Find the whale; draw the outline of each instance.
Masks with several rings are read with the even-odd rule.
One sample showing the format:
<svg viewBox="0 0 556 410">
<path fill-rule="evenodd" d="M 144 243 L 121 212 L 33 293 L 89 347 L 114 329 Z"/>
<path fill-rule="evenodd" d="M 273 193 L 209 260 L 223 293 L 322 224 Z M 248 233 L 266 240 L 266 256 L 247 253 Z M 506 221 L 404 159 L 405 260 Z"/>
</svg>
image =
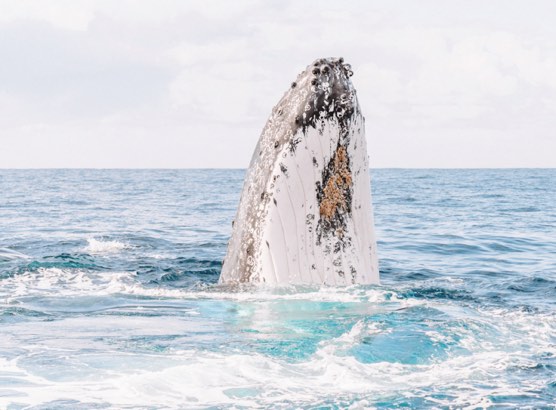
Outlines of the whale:
<svg viewBox="0 0 556 410">
<path fill-rule="evenodd" d="M 371 194 L 371 184 L 365 132 L 365 122 L 351 78 L 353 74 L 352 67 L 341 58 L 318 58 L 299 74 L 272 111 L 258 141 L 245 176 L 241 195 L 219 280 L 219 284 L 302 285 L 319 285 L 342 286 L 357 284 L 380 284 Z"/>
</svg>

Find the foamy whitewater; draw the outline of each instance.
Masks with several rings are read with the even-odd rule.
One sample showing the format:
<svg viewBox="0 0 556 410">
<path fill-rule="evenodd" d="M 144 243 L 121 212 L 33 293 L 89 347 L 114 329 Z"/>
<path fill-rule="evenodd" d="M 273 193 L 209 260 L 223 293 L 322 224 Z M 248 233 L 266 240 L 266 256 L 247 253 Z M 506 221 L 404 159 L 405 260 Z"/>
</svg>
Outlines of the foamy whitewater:
<svg viewBox="0 0 556 410">
<path fill-rule="evenodd" d="M 243 170 L 52 170 L 46 171 L 0 170 L 0 409 L 24 409 L 339 408 L 555 408 L 556 385 L 556 170 L 373 170 L 373 192 L 382 286 L 300 287 L 231 289 L 216 285 L 242 186 Z"/>
</svg>

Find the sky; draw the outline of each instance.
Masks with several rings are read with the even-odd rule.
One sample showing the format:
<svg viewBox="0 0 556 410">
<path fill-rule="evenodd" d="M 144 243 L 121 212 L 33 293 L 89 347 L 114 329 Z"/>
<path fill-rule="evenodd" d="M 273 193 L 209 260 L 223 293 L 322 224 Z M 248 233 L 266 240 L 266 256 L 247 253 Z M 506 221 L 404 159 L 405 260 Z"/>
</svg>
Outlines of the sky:
<svg viewBox="0 0 556 410">
<path fill-rule="evenodd" d="M 342 57 L 353 66 L 353 79 L 365 119 L 371 167 L 436 168 L 556 167 L 556 2 L 552 0 L 441 0 L 293 1 L 95 0 L 0 0 L 0 168 L 246 168 L 269 113 L 299 73 L 317 57 Z"/>
</svg>

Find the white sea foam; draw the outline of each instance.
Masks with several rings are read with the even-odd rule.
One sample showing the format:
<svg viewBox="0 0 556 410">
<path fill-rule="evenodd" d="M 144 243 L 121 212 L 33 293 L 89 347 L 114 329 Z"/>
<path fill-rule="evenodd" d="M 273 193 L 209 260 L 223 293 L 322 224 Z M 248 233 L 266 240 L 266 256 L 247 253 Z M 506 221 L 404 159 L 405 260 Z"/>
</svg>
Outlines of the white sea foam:
<svg viewBox="0 0 556 410">
<path fill-rule="evenodd" d="M 10 249 L 4 248 L 0 248 L 0 261 L 3 260 L 27 259 L 29 256 L 19 252 Z"/>
<path fill-rule="evenodd" d="M 135 272 L 94 272 L 75 269 L 41 268 L 36 271 L 24 273 L 0 280 L 1 289 L 0 296 L 4 292 L 11 297 L 47 295 L 66 296 L 84 295 L 97 296 L 119 294 L 124 294 L 160 298 L 195 299 L 212 299 L 253 302 L 260 301 L 316 301 L 325 302 L 356 303 L 365 302 L 370 303 L 393 302 L 398 307 L 406 307 L 418 304 L 429 303 L 422 300 L 401 298 L 394 292 L 378 288 L 368 289 L 357 287 L 348 288 L 330 287 L 313 288 L 300 291 L 293 288 L 286 289 L 254 288 L 249 291 L 231 292 L 225 289 L 211 288 L 204 291 L 161 287 L 148 287 L 139 282 Z"/>
<path fill-rule="evenodd" d="M 534 397 L 535 391 L 543 387 L 542 380 L 537 379 L 518 387 L 503 377 L 511 366 L 524 363 L 519 353 L 496 349 L 479 350 L 467 355 L 450 357 L 446 360 L 425 365 L 412 365 L 386 362 L 364 363 L 342 353 L 346 348 L 356 343 L 367 331 L 366 325 L 359 320 L 354 326 L 341 336 L 327 343 L 308 359 L 297 363 L 258 354 L 234 354 L 193 350 L 187 350 L 168 355 L 126 355 L 114 352 L 113 368 L 102 371 L 95 377 L 83 380 L 56 382 L 53 389 L 53 382 L 34 375 L 30 370 L 14 361 L 3 360 L 0 364 L 11 373 L 17 373 L 20 380 L 33 384 L 22 383 L 12 389 L 21 395 L 15 399 L 0 396 L 0 407 L 5 407 L 13 401 L 30 405 L 57 400 L 61 397 L 88 403 L 110 402 L 112 406 L 140 406 L 172 408 L 218 406 L 270 407 L 287 403 L 293 407 L 317 403 L 321 400 L 349 400 L 354 397 L 359 398 L 352 408 L 366 408 L 370 401 L 401 394 L 407 397 L 431 397 L 433 392 L 439 393 L 435 399 L 439 407 L 474 408 L 494 404 L 489 397 L 496 395 L 517 395 Z M 135 371 L 129 371 L 129 366 L 134 360 L 143 364 Z M 532 341 L 526 334 L 524 342 Z M 554 345 L 548 353 L 554 353 Z"/>
<path fill-rule="evenodd" d="M 424 333 L 431 341 L 439 343 L 457 343 L 466 353 L 448 353 L 447 357 L 422 364 L 407 364 L 387 362 L 364 363 L 348 352 L 366 339 L 384 335 L 392 330 L 391 326 L 361 319 L 339 336 L 321 342 L 311 356 L 296 362 L 254 352 L 190 350 L 149 355 L 116 349 L 105 354 L 104 345 L 93 367 L 78 353 L 71 361 L 76 370 L 73 377 L 60 380 L 42 372 L 42 368 L 25 360 L 0 359 L 0 376 L 15 381 L 9 392 L 0 390 L 0 409 L 16 402 L 31 406 L 63 398 L 88 403 L 109 403 L 113 408 L 124 407 L 203 408 L 208 406 L 293 407 L 318 403 L 323 400 L 343 400 L 354 408 L 367 408 L 382 397 L 386 401 L 393 396 L 422 397 L 440 407 L 467 408 L 486 407 L 495 404 L 491 396 L 533 396 L 545 387 L 545 379 L 533 377 L 517 384 L 512 379 L 512 369 L 527 369 L 536 367 L 535 355 L 556 355 L 556 314 L 505 309 L 479 308 L 467 313 L 465 325 L 455 322 L 447 335 L 436 327 Z M 23 296 L 67 297 L 85 295 L 92 296 L 122 294 L 161 298 L 222 300 L 254 303 L 256 307 L 250 310 L 247 303 L 237 316 L 246 315 L 252 329 L 266 329 L 278 312 L 271 309 L 275 301 L 304 301 L 349 303 L 361 309 L 376 309 L 380 306 L 390 306 L 389 310 L 418 305 L 437 308 L 448 314 L 455 308 L 447 301 L 434 301 L 403 297 L 394 290 L 367 287 L 295 289 L 257 289 L 234 293 L 216 288 L 199 291 L 144 286 L 133 272 L 87 272 L 79 270 L 48 268 L 0 280 L 0 298 L 16 300 Z M 180 318 L 167 319 L 156 329 L 147 326 L 148 319 L 126 319 L 130 327 L 121 331 L 126 334 L 165 334 L 167 325 L 179 332 Z M 33 330 L 29 330 L 30 346 L 19 343 L 12 350 L 28 350 L 31 356 L 41 355 L 41 349 L 62 348 L 60 344 L 37 343 Z M 80 317 L 39 324 L 51 332 L 79 329 Z M 104 332 L 120 329 L 108 316 L 89 321 L 87 349 L 91 348 L 89 337 L 104 323 Z M 191 330 L 192 322 L 186 322 L 187 329 Z M 86 377 L 79 369 L 88 369 Z M 70 349 L 64 356 L 72 356 Z"/>
<path fill-rule="evenodd" d="M 63 297 L 81 295 L 89 295 L 94 296 L 121 293 L 130 293 L 137 284 L 134 280 L 135 273 L 123 272 L 113 272 L 99 273 L 80 270 L 53 268 L 41 268 L 36 271 L 20 274 L 0 280 L 0 297 L 5 297 L 8 302 L 20 297 L 39 296 L 50 296 Z"/>
<path fill-rule="evenodd" d="M 115 253 L 130 247 L 128 244 L 119 241 L 99 240 L 94 238 L 88 238 L 88 245 L 84 249 L 84 251 L 93 254 Z"/>
</svg>

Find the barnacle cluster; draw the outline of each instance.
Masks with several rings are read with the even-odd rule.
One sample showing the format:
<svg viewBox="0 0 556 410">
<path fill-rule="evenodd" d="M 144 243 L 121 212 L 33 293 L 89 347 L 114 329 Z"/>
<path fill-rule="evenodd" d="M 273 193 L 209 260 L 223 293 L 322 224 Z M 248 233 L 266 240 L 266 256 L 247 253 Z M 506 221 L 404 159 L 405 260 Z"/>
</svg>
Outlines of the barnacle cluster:
<svg viewBox="0 0 556 410">
<path fill-rule="evenodd" d="M 313 65 L 309 67 L 309 74 L 311 77 L 309 81 L 311 92 L 306 102 L 302 105 L 302 109 L 295 118 L 295 122 L 297 126 L 302 126 L 304 131 L 310 126 L 316 127 L 320 119 L 321 120 L 335 117 L 340 121 L 352 114 L 354 109 L 355 91 L 349 79 L 353 74 L 350 65 L 344 62 L 343 58 L 317 59 Z"/>
<path fill-rule="evenodd" d="M 346 150 L 344 146 L 338 146 L 334 156 L 330 164 L 329 174 L 322 191 L 320 202 L 320 216 L 330 221 L 334 217 L 338 215 L 349 211 L 348 205 L 348 199 L 350 196 L 350 189 L 352 185 L 352 178 Z"/>
</svg>

